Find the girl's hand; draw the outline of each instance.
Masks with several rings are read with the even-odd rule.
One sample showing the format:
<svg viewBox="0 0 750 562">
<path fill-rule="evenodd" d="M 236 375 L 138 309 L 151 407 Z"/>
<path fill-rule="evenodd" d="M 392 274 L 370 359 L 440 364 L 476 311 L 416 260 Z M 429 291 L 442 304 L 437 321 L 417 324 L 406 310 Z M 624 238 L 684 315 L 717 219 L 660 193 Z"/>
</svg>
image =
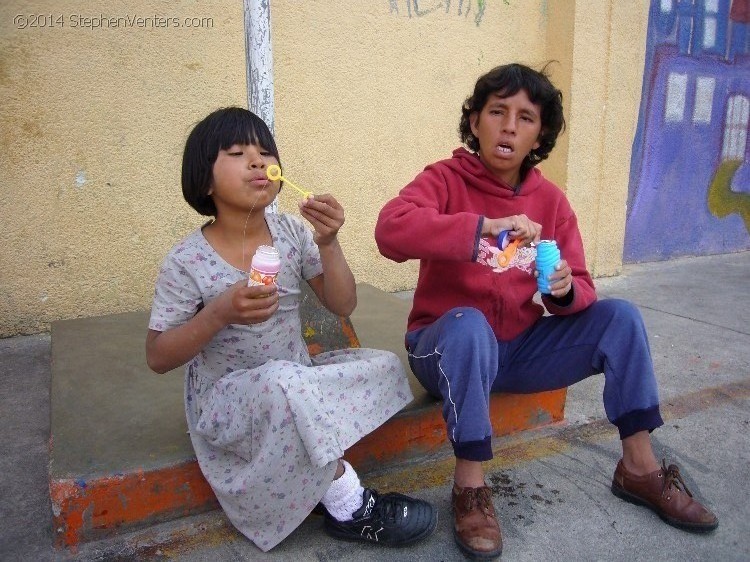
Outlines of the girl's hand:
<svg viewBox="0 0 750 562">
<path fill-rule="evenodd" d="M 261 323 L 269 319 L 277 311 L 279 304 L 278 290 L 275 284 L 247 287 L 247 279 L 236 283 L 216 299 L 216 312 L 222 320 L 224 325 L 233 324 L 242 324 L 247 325 Z"/>
<path fill-rule="evenodd" d="M 187 362 L 209 344 L 216 334 L 230 324 L 256 324 L 269 319 L 279 307 L 279 299 L 276 285 L 247 287 L 247 280 L 242 280 L 231 286 L 216 298 L 207 302 L 205 307 L 186 323 L 163 332 L 149 330 L 146 342 L 146 359 L 150 368 L 158 373 L 165 373 Z"/>
<path fill-rule="evenodd" d="M 506 230 L 510 231 L 510 240 L 521 239 L 521 245 L 526 246 L 540 241 L 542 228 L 540 224 L 533 221 L 523 214 L 508 217 L 493 219 L 485 217 L 482 229 L 482 236 L 490 236 L 497 237 L 502 231 Z"/>
<path fill-rule="evenodd" d="M 323 194 L 307 198 L 299 203 L 300 214 L 311 223 L 314 229 L 313 239 L 318 246 L 324 246 L 329 244 L 335 240 L 338 232 L 345 221 L 343 208 L 331 194 Z"/>
<path fill-rule="evenodd" d="M 572 286 L 572 271 L 565 260 L 560 260 L 555 266 L 555 272 L 549 276 L 550 287 L 552 296 L 559 298 L 563 297 L 568 294 Z M 535 276 L 538 276 L 538 272 L 535 272 Z"/>
</svg>

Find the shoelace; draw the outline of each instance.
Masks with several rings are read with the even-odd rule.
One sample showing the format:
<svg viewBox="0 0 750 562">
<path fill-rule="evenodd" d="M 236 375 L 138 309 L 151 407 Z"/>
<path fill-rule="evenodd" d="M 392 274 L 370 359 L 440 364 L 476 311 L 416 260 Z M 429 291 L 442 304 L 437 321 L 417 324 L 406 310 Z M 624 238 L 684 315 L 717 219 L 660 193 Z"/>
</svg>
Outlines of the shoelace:
<svg viewBox="0 0 750 562">
<path fill-rule="evenodd" d="M 467 513 L 473 510 L 475 507 L 479 509 L 487 515 L 492 515 L 493 511 L 491 507 L 492 503 L 492 495 L 490 489 L 486 487 L 482 487 L 480 488 L 469 488 L 466 492 L 462 494 L 465 510 Z"/>
<path fill-rule="evenodd" d="M 397 516 L 402 514 L 406 502 L 402 500 L 401 501 L 396 497 L 379 497 L 374 509 L 381 517 L 382 520 L 389 522 L 396 522 Z"/>
<path fill-rule="evenodd" d="M 675 464 L 670 464 L 668 468 L 665 463 L 665 459 L 662 460 L 662 470 L 664 474 L 664 483 L 662 493 L 663 497 L 670 489 L 674 488 L 678 490 L 683 490 L 687 493 L 689 497 L 693 497 L 686 485 L 680 474 L 679 469 Z"/>
</svg>

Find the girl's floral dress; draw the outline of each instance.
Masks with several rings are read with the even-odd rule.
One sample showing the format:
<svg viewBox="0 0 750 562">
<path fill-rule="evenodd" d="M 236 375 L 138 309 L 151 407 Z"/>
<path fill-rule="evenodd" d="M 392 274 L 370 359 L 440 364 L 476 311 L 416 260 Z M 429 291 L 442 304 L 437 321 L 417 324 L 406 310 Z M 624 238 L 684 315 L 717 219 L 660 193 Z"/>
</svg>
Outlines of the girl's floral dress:
<svg viewBox="0 0 750 562">
<path fill-rule="evenodd" d="M 299 311 L 300 283 L 323 273 L 319 253 L 310 231 L 299 218 L 283 214 L 267 214 L 266 221 L 283 262 L 277 281 L 281 304 L 272 318 L 256 326 L 230 325 L 220 331 L 204 349 L 186 365 L 185 404 L 188 428 L 201 470 L 233 525 L 265 552 L 287 537 L 307 516 L 323 496 L 333 478 L 337 459 L 354 443 L 386 421 L 413 399 L 400 358 L 390 352 L 361 348 L 325 352 L 311 358 L 302 337 Z M 199 228 L 176 245 L 166 256 L 158 276 L 149 325 L 151 330 L 165 331 L 187 322 L 205 304 L 239 280 L 246 279 L 248 274 L 226 263 L 208 243 Z"/>
</svg>

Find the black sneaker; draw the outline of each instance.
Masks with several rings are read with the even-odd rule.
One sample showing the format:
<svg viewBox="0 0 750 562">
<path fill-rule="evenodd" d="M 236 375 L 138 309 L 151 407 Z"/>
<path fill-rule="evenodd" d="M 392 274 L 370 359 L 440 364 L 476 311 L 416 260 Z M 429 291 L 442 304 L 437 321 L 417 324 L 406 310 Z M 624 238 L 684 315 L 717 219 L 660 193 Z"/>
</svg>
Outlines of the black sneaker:
<svg viewBox="0 0 750 562">
<path fill-rule="evenodd" d="M 322 502 L 319 502 L 313 509 L 311 513 L 318 516 L 323 516 L 328 515 L 328 512 Z"/>
<path fill-rule="evenodd" d="M 354 513 L 351 521 L 340 522 L 327 513 L 325 514 L 324 529 L 328 534 L 339 539 L 374 542 L 390 546 L 400 546 L 415 542 L 432 534 L 437 525 L 437 512 L 429 503 L 397 493 L 389 493 L 381 496 L 374 490 L 365 487 L 363 495 L 363 506 Z"/>
</svg>

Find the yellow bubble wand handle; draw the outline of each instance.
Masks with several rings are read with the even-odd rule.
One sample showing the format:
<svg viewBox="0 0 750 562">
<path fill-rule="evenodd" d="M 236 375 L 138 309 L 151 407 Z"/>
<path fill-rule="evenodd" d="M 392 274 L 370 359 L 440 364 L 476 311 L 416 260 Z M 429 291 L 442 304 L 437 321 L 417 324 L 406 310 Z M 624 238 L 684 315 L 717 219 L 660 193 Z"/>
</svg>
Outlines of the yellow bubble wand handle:
<svg viewBox="0 0 750 562">
<path fill-rule="evenodd" d="M 302 189 L 286 178 L 281 174 L 281 170 L 279 166 L 274 164 L 269 166 L 266 173 L 267 177 L 270 181 L 274 181 L 281 180 L 295 189 L 300 193 L 306 198 L 313 196 L 313 193 Z"/>
</svg>

